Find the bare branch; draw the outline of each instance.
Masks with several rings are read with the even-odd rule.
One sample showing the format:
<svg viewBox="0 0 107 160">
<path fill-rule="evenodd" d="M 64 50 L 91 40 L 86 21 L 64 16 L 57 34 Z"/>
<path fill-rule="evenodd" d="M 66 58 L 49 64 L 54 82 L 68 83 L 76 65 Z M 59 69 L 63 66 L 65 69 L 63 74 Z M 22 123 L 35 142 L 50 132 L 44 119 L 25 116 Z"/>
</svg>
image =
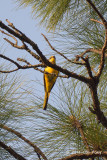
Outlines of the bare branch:
<svg viewBox="0 0 107 160">
<path fill-rule="evenodd" d="M 68 59 L 65 55 L 55 49 L 51 44 L 47 38 L 43 33 L 42 35 L 45 39 L 51 48 L 53 50 L 60 55 L 67 60 L 67 61 L 72 62 L 72 60 Z"/>
<path fill-rule="evenodd" d="M 102 152 L 100 151 L 92 151 L 94 152 L 80 153 L 73 154 L 67 157 L 60 159 L 61 160 L 68 160 L 81 159 L 86 159 L 98 157 L 107 157 L 107 151 Z"/>
<path fill-rule="evenodd" d="M 14 47 L 20 49 L 25 49 L 25 46 L 24 45 L 20 46 L 19 46 L 16 44 L 15 44 L 6 38 L 3 39 L 5 40 L 9 43 Z"/>
<path fill-rule="evenodd" d="M 20 155 L 9 146 L 8 146 L 2 142 L 0 140 L 0 146 L 10 153 L 13 157 L 19 160 L 27 160 L 25 158 Z"/>
<path fill-rule="evenodd" d="M 103 25 L 103 23 L 99 21 L 94 19 L 89 19 L 92 21 L 99 23 Z"/>
<path fill-rule="evenodd" d="M 8 36 L 13 38 L 16 42 L 15 44 L 17 45 L 17 43 L 18 43 L 16 38 L 10 34 L 7 33 L 2 30 L 0 30 L 0 32 Z"/>
<path fill-rule="evenodd" d="M 90 78 L 93 78 L 91 67 L 89 61 L 88 56 L 84 57 L 86 58 L 80 57 L 85 61 L 85 65 L 86 67 Z"/>
<path fill-rule="evenodd" d="M 49 66 L 61 72 L 69 77 L 71 77 L 79 80 L 85 83 L 88 83 L 89 79 L 81 75 L 79 75 L 66 69 L 64 69 L 61 67 L 57 65 L 50 63 L 43 54 L 38 47 L 37 44 L 36 44 L 31 40 L 24 34 L 22 32 L 22 35 L 18 34 L 3 23 L 0 21 L 0 26 L 1 28 L 6 30 L 7 31 L 11 34 L 18 38 L 22 41 L 27 43 L 32 46 L 33 49 L 37 52 L 41 59 L 43 63 L 47 66 Z"/>
<path fill-rule="evenodd" d="M 90 52 L 97 53 L 100 55 L 102 54 L 100 53 L 102 53 L 100 48 L 99 50 L 97 49 L 90 48 L 88 49 L 80 54 L 81 55 L 76 55 L 76 57 L 75 61 L 79 61 L 79 59 L 85 55 L 85 54 Z M 106 56 L 107 58 L 107 55 Z"/>
<path fill-rule="evenodd" d="M 23 44 L 22 46 L 18 46 L 18 44 L 17 39 L 13 36 L 1 30 L 0 30 L 2 33 L 8 36 L 13 38 L 16 42 L 16 43 L 11 42 L 11 41 L 6 38 L 3 39 L 5 40 L 14 47 L 19 49 L 23 49 L 30 53 L 32 56 L 41 62 L 41 61 L 40 57 L 30 50 L 26 44 L 21 40 Z M 12 22 L 11 24 L 7 19 L 6 21 L 10 24 L 8 25 L 11 26 L 14 30 L 15 28 L 15 32 L 17 30 L 16 34 L 17 32 L 20 36 L 19 31 L 22 35 L 22 32 L 21 32 L 17 29 L 15 27 Z"/>
<path fill-rule="evenodd" d="M 20 64 L 13 60 L 1 54 L 0 53 L 0 57 L 9 61 L 17 66 L 17 68 L 9 71 L 2 71 L 0 70 L 1 73 L 11 73 L 16 71 L 20 69 L 27 69 L 32 68 L 36 69 L 38 67 L 46 67 L 42 64 L 32 65 L 29 63 L 29 65 L 27 65 L 21 66 Z M 26 61 L 28 63 L 27 61 L 23 59 L 24 62 Z M 22 59 L 17 59 L 21 61 Z"/>
<path fill-rule="evenodd" d="M 25 49 L 29 54 L 30 52 L 30 55 L 37 59 L 39 62 L 42 62 L 41 58 L 39 58 L 41 57 L 37 55 L 29 49 L 29 48 L 23 41 L 25 48 Z"/>
<path fill-rule="evenodd" d="M 26 60 L 21 58 L 17 58 L 17 60 L 25 63 L 28 65 L 32 65 Z"/>
<path fill-rule="evenodd" d="M 107 119 L 104 114 L 101 110 L 100 107 L 100 103 L 98 97 L 97 88 L 99 81 L 98 77 L 96 76 L 91 79 L 90 80 L 89 88 L 90 88 L 92 98 L 93 102 L 93 106 L 92 104 L 93 108 L 93 111 L 89 106 L 90 111 L 95 114 L 96 114 L 98 122 L 99 123 L 101 123 L 106 129 L 107 127 Z"/>
<path fill-rule="evenodd" d="M 47 160 L 47 159 L 43 152 L 34 144 L 23 136 L 21 133 L 14 130 L 4 125 L 3 124 L 2 128 L 14 134 L 23 140 L 27 143 L 32 147 L 33 147 L 35 152 L 42 156 L 43 159 L 46 160 Z"/>
<path fill-rule="evenodd" d="M 18 63 L 11 59 L 1 54 L 0 53 L 0 57 L 9 61 L 16 65 L 18 68 L 8 71 L 4 71 L 0 70 L 1 73 L 11 73 L 16 71 L 20 69 L 27 69 L 32 68 L 41 72 L 41 73 L 50 74 L 52 74 L 47 72 L 46 72 L 38 68 L 39 67 L 43 67 L 44 69 L 45 65 L 44 64 L 40 64 L 32 65 L 27 61 L 25 59 L 17 58 L 18 61 L 21 61 L 26 63 L 27 65 L 22 66 L 18 64 Z M 66 75 L 58 75 L 58 77 L 65 78 L 70 78 Z M 54 73 L 53 75 L 55 75 Z"/>
<path fill-rule="evenodd" d="M 106 22 L 107 23 L 103 16 L 102 15 L 96 7 L 91 0 L 86 0 L 91 6 L 96 13 L 97 13 L 99 17 L 102 21 L 104 26 L 105 26 Z"/>
<path fill-rule="evenodd" d="M 10 26 L 17 34 L 22 35 L 23 34 L 24 35 L 21 31 L 14 27 L 16 26 L 12 25 L 14 24 L 12 23 L 7 19 L 6 20 L 8 24 L 8 26 Z"/>
<path fill-rule="evenodd" d="M 3 70 L 5 71 L 1 70 L 0 71 L 2 73 L 11 73 L 19 70 L 19 68 L 14 69 L 9 71 L 5 70 L 7 71 Z"/>
<path fill-rule="evenodd" d="M 102 48 L 102 49 L 101 53 L 102 51 L 101 55 L 101 59 L 98 72 L 97 75 L 97 77 L 100 77 L 104 67 L 105 59 L 105 52 L 107 48 L 107 23 L 106 25 L 105 36 L 105 40 L 104 44 Z"/>
<path fill-rule="evenodd" d="M 0 53 L 0 57 L 9 61 L 14 64 L 19 68 L 21 67 L 18 63 L 11 59 L 1 54 Z"/>
</svg>

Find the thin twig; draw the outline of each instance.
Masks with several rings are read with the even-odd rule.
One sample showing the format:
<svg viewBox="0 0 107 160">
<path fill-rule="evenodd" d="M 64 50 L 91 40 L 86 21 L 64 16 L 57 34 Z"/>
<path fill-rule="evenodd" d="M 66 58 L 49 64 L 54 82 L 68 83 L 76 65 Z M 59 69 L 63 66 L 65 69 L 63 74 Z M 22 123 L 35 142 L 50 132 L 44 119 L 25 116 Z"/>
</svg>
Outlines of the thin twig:
<svg viewBox="0 0 107 160">
<path fill-rule="evenodd" d="M 16 42 L 15 44 L 17 45 L 17 43 L 18 43 L 16 38 L 10 34 L 7 33 L 2 30 L 0 30 L 0 32 L 8 36 L 13 38 Z"/>
<path fill-rule="evenodd" d="M 13 60 L 1 54 L 0 53 L 0 57 L 9 61 L 16 65 L 18 68 L 8 71 L 6 70 L 7 71 L 3 70 L 5 71 L 1 70 L 0 71 L 2 73 L 11 73 L 16 71 L 20 69 L 28 69 L 32 68 L 36 70 L 41 72 L 42 73 L 49 74 L 63 78 L 69 78 L 69 76 L 65 75 L 58 75 L 51 73 L 46 72 L 38 68 L 39 67 L 40 67 L 44 68 L 45 66 L 45 65 L 41 63 L 41 64 L 32 65 L 27 61 L 25 59 L 17 58 L 18 61 L 21 61 L 26 63 L 28 65 L 21 66 L 20 64 Z"/>
<path fill-rule="evenodd" d="M 101 49 L 97 50 L 99 49 L 88 48 L 90 49 L 85 49 L 87 50 L 83 52 L 79 55 L 76 55 L 76 57 L 75 61 L 79 61 L 79 59 L 85 55 L 87 53 L 92 52 L 97 53 L 101 55 L 102 51 L 101 53 Z M 107 56 L 107 55 L 106 54 L 106 56 Z"/>
<path fill-rule="evenodd" d="M 39 60 L 40 63 L 41 61 L 40 57 L 30 50 L 26 44 L 22 41 L 23 46 L 22 44 L 22 46 L 18 46 L 18 42 L 16 38 L 13 36 L 1 30 L 0 30 L 2 33 L 8 36 L 13 38 L 16 42 L 16 43 L 11 42 L 11 41 L 6 38 L 3 39 L 5 40 L 14 47 L 19 49 L 23 49 L 30 53 L 32 56 L 38 60 Z M 11 23 L 7 20 L 9 24 L 9 26 L 11 26 L 14 30 L 15 28 L 15 32 L 17 30 L 16 34 L 17 33 L 20 33 L 18 32 L 23 33 L 21 32 L 14 27 L 13 23 Z"/>
<path fill-rule="evenodd" d="M 14 47 L 18 49 L 25 49 L 25 46 L 24 45 L 20 46 L 19 46 L 16 44 L 15 44 L 6 38 L 3 39 L 5 40 Z"/>
<path fill-rule="evenodd" d="M 31 65 L 30 62 L 29 62 L 26 60 L 22 58 L 17 58 L 17 60 L 25 63 L 28 65 Z"/>
<path fill-rule="evenodd" d="M 6 71 L 8 70 L 4 71 L 6 70 L 0 70 L 1 73 L 11 73 L 19 70 L 19 68 L 17 68 L 12 70 Z"/>
<path fill-rule="evenodd" d="M 17 62 L 1 54 L 0 53 L 0 57 L 9 61 L 14 64 L 19 68 L 21 67 Z"/>
<path fill-rule="evenodd" d="M 104 24 L 100 21 L 93 19 L 89 19 L 92 21 L 99 23 L 103 25 Z"/>
<path fill-rule="evenodd" d="M 9 27 L 11 27 L 17 34 L 22 35 L 22 34 L 25 35 L 12 24 L 14 23 L 11 23 L 7 18 L 6 20 L 7 22 Z"/>
<path fill-rule="evenodd" d="M 47 38 L 43 33 L 42 35 L 45 39 L 51 48 L 53 50 L 60 55 L 67 60 L 67 61 L 72 62 L 72 60 L 68 59 L 65 55 L 55 49 L 51 44 Z"/>
<path fill-rule="evenodd" d="M 106 21 L 102 15 L 99 11 L 91 0 L 86 0 L 91 6 L 93 9 L 97 14 L 102 21 L 104 26 L 105 26 Z"/>
</svg>

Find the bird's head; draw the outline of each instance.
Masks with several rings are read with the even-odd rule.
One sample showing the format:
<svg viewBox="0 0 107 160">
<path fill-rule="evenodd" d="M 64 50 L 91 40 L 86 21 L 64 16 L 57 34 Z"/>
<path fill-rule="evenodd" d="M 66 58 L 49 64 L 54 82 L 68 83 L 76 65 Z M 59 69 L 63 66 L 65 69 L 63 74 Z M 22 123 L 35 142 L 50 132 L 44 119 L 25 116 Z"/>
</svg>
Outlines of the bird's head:
<svg viewBox="0 0 107 160">
<path fill-rule="evenodd" d="M 56 64 L 56 60 L 55 56 L 51 56 L 49 59 L 49 62 L 53 63 L 51 64 Z"/>
</svg>

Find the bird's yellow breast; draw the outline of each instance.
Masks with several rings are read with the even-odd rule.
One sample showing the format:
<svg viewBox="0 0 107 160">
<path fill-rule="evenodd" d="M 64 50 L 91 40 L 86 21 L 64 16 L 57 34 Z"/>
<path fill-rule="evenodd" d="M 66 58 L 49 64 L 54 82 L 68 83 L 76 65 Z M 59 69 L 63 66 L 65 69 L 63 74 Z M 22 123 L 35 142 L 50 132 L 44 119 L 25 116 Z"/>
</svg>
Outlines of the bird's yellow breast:
<svg viewBox="0 0 107 160">
<path fill-rule="evenodd" d="M 45 70 L 45 72 L 51 73 L 49 74 L 44 73 L 46 74 L 44 74 L 45 86 L 45 91 L 50 92 L 56 80 L 58 75 L 58 71 L 50 67 L 46 67 Z M 54 74 L 55 74 L 55 75 L 54 76 Z"/>
</svg>

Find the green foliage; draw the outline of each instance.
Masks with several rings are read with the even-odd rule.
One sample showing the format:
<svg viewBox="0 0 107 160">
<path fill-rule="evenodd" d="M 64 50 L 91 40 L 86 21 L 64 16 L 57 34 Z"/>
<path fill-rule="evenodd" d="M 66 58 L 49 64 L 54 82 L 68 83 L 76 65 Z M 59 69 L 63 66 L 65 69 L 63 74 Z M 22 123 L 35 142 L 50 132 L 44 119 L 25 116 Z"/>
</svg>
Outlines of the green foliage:
<svg viewBox="0 0 107 160">
<path fill-rule="evenodd" d="M 19 121 L 21 121 L 20 117 L 25 115 L 25 109 L 27 110 L 29 105 L 31 105 L 30 100 L 29 102 L 28 96 L 30 91 L 30 89 L 28 93 L 27 89 L 25 92 L 24 88 L 26 88 L 26 81 L 25 83 L 23 79 L 22 81 L 22 76 L 17 73 L 18 74 L 6 74 L 0 73 L 0 140 L 4 142 L 5 144 L 10 143 L 11 145 L 15 143 L 15 141 L 17 145 L 19 140 L 12 134 L 11 134 L 3 129 L 2 127 L 6 124 L 6 125 L 11 126 L 15 128 L 17 127 L 18 120 Z M 4 160 L 5 158 L 6 160 L 13 157 L 10 156 L 10 154 L 0 147 L 0 158 Z M 0 68 L 5 68 L 3 65 Z M 8 68 L 9 70 L 9 67 Z"/>
<path fill-rule="evenodd" d="M 52 28 L 56 27 L 57 24 L 61 22 L 64 17 L 65 14 L 69 14 L 68 13 L 70 9 L 70 7 L 71 3 L 70 5 L 71 0 L 40 0 L 42 1 L 38 0 L 34 1 L 30 0 L 31 1 L 27 0 L 20 0 L 20 4 L 25 6 L 30 5 L 32 6 L 32 11 L 34 14 L 34 16 L 38 16 L 37 15 L 40 17 L 42 17 L 41 23 L 42 22 L 46 21 L 45 22 L 45 24 L 48 23 L 48 28 L 50 29 L 54 29 Z M 75 3 L 77 2 L 72 2 Z"/>
<path fill-rule="evenodd" d="M 82 25 L 83 27 L 82 23 L 78 23 L 78 20 L 84 23 L 85 23 L 86 28 L 90 23 L 88 22 L 87 24 L 87 17 L 88 19 L 91 14 L 91 16 L 90 18 L 98 16 L 96 14 L 87 2 L 82 0 L 16 0 L 21 3 L 19 4 L 22 5 L 26 7 L 30 5 L 32 7 L 32 11 L 34 15 L 34 16 L 39 17 L 41 18 L 41 22 L 45 23 L 45 24 L 48 28 L 49 29 L 55 29 L 58 25 L 62 24 L 63 21 L 65 25 L 66 24 L 68 25 L 66 26 L 74 27 L 78 28 L 78 26 L 79 25 L 75 26 L 76 24 Z M 102 15 L 106 16 L 107 11 L 105 7 L 107 1 L 105 0 L 102 1 L 98 0 L 94 1 L 94 2 L 96 6 L 101 11 Z M 84 28 L 83 29 L 84 31 Z"/>
<path fill-rule="evenodd" d="M 102 125 L 98 125 L 94 115 L 89 111 L 88 106 L 91 106 L 92 103 L 89 89 L 84 85 L 81 83 L 77 81 L 72 81 L 65 83 L 64 81 L 60 81 L 58 89 L 59 89 L 59 94 L 57 94 L 53 95 L 54 103 L 52 103 L 53 105 L 48 104 L 48 108 L 46 112 L 40 109 L 38 109 L 35 115 L 36 119 L 36 126 L 38 126 L 34 129 L 36 130 L 35 135 L 36 133 L 35 141 L 38 145 L 46 154 L 49 159 L 57 159 L 71 154 L 77 152 L 83 151 L 87 151 L 87 149 L 83 141 L 83 137 L 81 136 L 80 131 L 76 126 L 72 118 L 73 115 L 79 122 L 83 131 L 88 144 L 91 151 L 95 150 L 97 151 L 102 150 L 106 150 L 107 148 L 107 136 L 106 131 Z"/>
<path fill-rule="evenodd" d="M 104 41 L 105 32 L 104 29 L 103 25 L 100 24 L 96 22 L 94 22 L 90 19 L 94 19 L 100 21 L 101 21 L 96 13 L 92 8 L 86 1 L 80 0 L 28 0 L 16 0 L 21 4 L 19 5 L 24 6 L 26 7 L 30 5 L 32 8 L 32 13 L 33 11 L 35 17 L 39 17 L 39 18 L 43 24 L 44 23 L 46 27 L 50 30 L 54 30 L 54 38 L 52 35 L 51 39 L 54 44 L 56 40 L 57 49 L 62 52 L 65 56 L 70 57 L 70 59 L 74 59 L 76 55 L 77 55 L 83 52 L 88 48 L 98 49 L 98 50 L 102 48 Z M 107 0 L 100 1 L 100 0 L 93 1 L 93 2 L 103 16 L 106 18 L 107 12 L 106 6 L 107 2 Z M 100 55 L 97 53 L 93 53 L 91 52 L 87 55 L 89 55 L 91 64 L 92 64 L 93 69 L 94 68 L 96 64 L 96 68 L 98 67 L 100 60 Z M 72 66 L 72 63 L 68 63 L 68 62 L 63 60 L 64 68 L 65 66 L 69 67 Z M 75 70 L 77 70 L 78 66 L 75 66 Z M 61 59 L 61 57 L 58 58 Z"/>
<path fill-rule="evenodd" d="M 14 78 L 10 79 L 12 78 L 8 75 L 3 75 L 1 72 L 0 74 L 0 124 L 2 124 L 6 123 L 9 118 L 11 115 L 13 111 L 14 105 L 15 107 L 15 102 L 16 98 L 14 97 L 15 93 L 18 88 L 18 85 L 16 83 L 16 78 L 12 79 Z"/>
</svg>

